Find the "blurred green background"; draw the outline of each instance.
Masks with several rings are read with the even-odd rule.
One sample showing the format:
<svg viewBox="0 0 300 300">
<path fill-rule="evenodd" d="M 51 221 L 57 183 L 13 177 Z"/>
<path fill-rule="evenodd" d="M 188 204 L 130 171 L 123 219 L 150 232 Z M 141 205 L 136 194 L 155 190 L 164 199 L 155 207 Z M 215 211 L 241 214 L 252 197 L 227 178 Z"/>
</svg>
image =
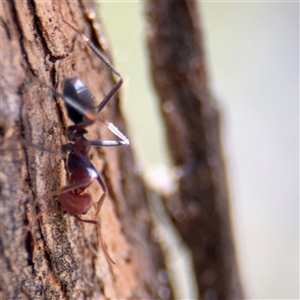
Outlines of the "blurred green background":
<svg viewBox="0 0 300 300">
<path fill-rule="evenodd" d="M 299 179 L 298 171 L 299 119 L 299 4 L 295 2 L 220 2 L 206 1 L 199 4 L 205 37 L 210 79 L 213 92 L 218 100 L 223 119 L 222 127 L 224 148 L 231 194 L 233 220 L 241 272 L 247 298 L 258 299 L 284 299 L 299 298 Z M 108 38 L 114 51 L 114 61 L 117 68 L 125 78 L 123 89 L 124 99 L 123 110 L 129 125 L 129 135 L 140 165 L 146 171 L 171 167 L 164 139 L 164 131 L 147 67 L 147 56 L 145 38 L 145 25 L 142 2 L 133 1 L 101 1 L 101 11 Z"/>
</svg>

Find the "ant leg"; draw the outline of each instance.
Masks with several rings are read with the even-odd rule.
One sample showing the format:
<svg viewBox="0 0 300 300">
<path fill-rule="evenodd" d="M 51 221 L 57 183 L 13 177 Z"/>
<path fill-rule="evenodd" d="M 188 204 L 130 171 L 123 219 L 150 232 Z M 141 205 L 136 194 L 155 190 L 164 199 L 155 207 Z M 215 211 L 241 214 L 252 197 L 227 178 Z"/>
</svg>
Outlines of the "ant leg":
<svg viewBox="0 0 300 300">
<path fill-rule="evenodd" d="M 29 230 L 30 232 L 30 227 L 44 214 L 54 209 L 54 206 L 52 205 L 48 205 L 45 209 L 39 212 L 29 223 L 24 229 L 24 233 L 23 234 L 22 239 L 25 240 L 26 235 Z"/>
<path fill-rule="evenodd" d="M 129 145 L 129 141 L 125 135 L 113 124 L 113 123 L 109 122 L 106 124 L 108 125 L 108 129 L 114 134 L 120 138 L 123 142 L 123 144 L 121 144 L 125 146 Z"/>
<path fill-rule="evenodd" d="M 120 79 L 117 83 L 108 94 L 101 102 L 97 107 L 98 113 L 103 109 L 110 100 L 116 93 L 122 84 L 123 83 L 123 79 L 121 75 L 114 67 L 98 48 L 91 42 L 91 40 L 81 33 L 71 24 L 67 21 L 65 19 L 62 13 L 61 8 L 61 2 L 60 5 L 60 13 L 64 22 L 70 27 L 77 33 L 81 36 L 83 40 L 88 46 L 96 55 L 99 59 L 101 59 L 106 66 Z"/>
<path fill-rule="evenodd" d="M 50 90 L 51 90 L 54 95 L 61 98 L 66 104 L 70 106 L 78 112 L 85 116 L 87 119 L 87 121 L 77 124 L 79 126 L 85 127 L 89 125 L 94 122 L 95 118 L 95 113 L 92 111 L 84 107 L 77 101 L 71 97 L 63 94 L 59 92 L 54 88 L 45 83 L 40 80 L 36 78 L 34 79 L 38 81 L 39 81 L 40 84 L 46 87 Z M 96 106 L 95 110 L 97 108 Z"/>
<path fill-rule="evenodd" d="M 15 138 L 10 138 L 0 137 L 0 146 L 2 147 L 6 141 L 7 142 L 16 144 L 20 144 L 25 147 L 26 146 L 36 149 L 41 151 L 60 156 L 60 158 L 64 158 L 65 156 L 61 151 L 49 149 L 39 145 L 34 144 L 29 141 L 27 141 L 22 138 L 18 138 L 14 139 Z M 8 150 L 11 151 L 10 147 Z M 5 147 L 3 150 L 5 151 Z"/>
<path fill-rule="evenodd" d="M 95 178 L 90 178 L 90 179 L 74 183 L 70 184 L 55 191 L 49 192 L 41 196 L 36 198 L 34 202 L 34 205 L 36 205 L 40 200 L 45 198 L 49 198 L 60 195 L 60 194 L 75 190 L 76 189 L 87 185 L 92 182 Z"/>
<path fill-rule="evenodd" d="M 109 140 L 103 141 L 90 141 L 91 145 L 94 146 L 126 146 L 130 143 L 126 136 L 112 123 L 107 123 L 108 125 L 108 129 L 115 135 L 121 139 L 121 141 L 113 141 Z"/>
<path fill-rule="evenodd" d="M 97 203 L 97 208 L 95 216 L 97 216 L 99 213 L 101 209 L 103 203 L 105 199 L 107 193 L 107 189 L 105 184 L 99 174 L 98 174 L 97 178 L 96 178 L 101 187 L 103 191 L 103 194 L 102 195 Z"/>
<path fill-rule="evenodd" d="M 105 141 L 90 141 L 91 145 L 94 146 L 125 146 L 129 145 L 129 141 L 126 136 L 122 133 L 120 131 L 116 126 L 111 123 L 107 123 L 108 125 L 108 129 L 118 137 L 122 140 L 120 141 L 113 141 L 109 140 Z M 97 216 L 100 211 L 101 207 L 106 196 L 107 190 L 107 189 L 102 179 L 96 169 L 94 167 L 94 171 L 97 172 L 98 176 L 96 178 L 100 186 L 102 187 L 103 193 L 98 202 L 97 201 L 97 205 L 96 216 Z"/>
<path fill-rule="evenodd" d="M 98 113 L 102 110 L 114 95 L 116 94 L 123 82 L 123 79 L 119 72 L 117 71 L 101 52 L 86 36 L 82 35 L 82 38 L 83 36 L 85 42 L 89 47 L 105 64 L 113 73 L 119 77 L 119 81 L 117 83 L 108 94 L 101 102 L 98 107 Z"/>
<path fill-rule="evenodd" d="M 97 225 L 97 231 L 100 242 L 100 244 L 104 252 L 106 259 L 111 263 L 115 265 L 115 263 L 109 255 L 106 247 L 103 240 L 101 232 L 100 223 L 98 221 L 92 220 L 88 220 L 82 219 L 76 215 L 75 216 L 80 222 L 94 224 L 96 227 Z"/>
<path fill-rule="evenodd" d="M 76 124 L 76 127 L 79 128 L 79 127 L 84 128 L 90 125 L 94 122 L 95 122 L 95 118 L 98 106 L 93 108 L 87 109 L 76 100 L 68 95 L 63 94 L 57 91 L 56 89 L 37 78 L 33 76 L 33 79 L 37 81 L 43 86 L 51 90 L 52 94 L 60 98 L 64 101 L 65 105 L 67 105 L 83 115 L 84 117 L 85 115 L 86 120 Z M 84 83 L 80 82 L 81 86 Z M 73 126 L 68 126 L 71 127 L 75 127 Z M 85 88 L 88 88 L 85 86 L 84 84 Z M 79 78 L 78 81 L 80 81 Z"/>
</svg>

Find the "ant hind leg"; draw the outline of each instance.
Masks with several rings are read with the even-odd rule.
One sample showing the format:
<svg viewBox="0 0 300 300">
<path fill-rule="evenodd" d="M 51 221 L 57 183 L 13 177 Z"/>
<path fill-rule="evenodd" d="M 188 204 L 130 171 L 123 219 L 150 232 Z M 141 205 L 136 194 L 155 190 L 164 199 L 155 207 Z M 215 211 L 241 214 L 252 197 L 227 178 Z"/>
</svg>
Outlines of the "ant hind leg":
<svg viewBox="0 0 300 300">
<path fill-rule="evenodd" d="M 92 220 L 88 220 L 82 219 L 76 215 L 75 217 L 81 222 L 86 223 L 93 224 L 97 227 L 97 231 L 101 247 L 102 247 L 104 253 L 107 260 L 111 263 L 115 265 L 115 263 L 109 255 L 106 247 L 103 240 L 101 232 L 100 223 L 98 221 Z"/>
</svg>

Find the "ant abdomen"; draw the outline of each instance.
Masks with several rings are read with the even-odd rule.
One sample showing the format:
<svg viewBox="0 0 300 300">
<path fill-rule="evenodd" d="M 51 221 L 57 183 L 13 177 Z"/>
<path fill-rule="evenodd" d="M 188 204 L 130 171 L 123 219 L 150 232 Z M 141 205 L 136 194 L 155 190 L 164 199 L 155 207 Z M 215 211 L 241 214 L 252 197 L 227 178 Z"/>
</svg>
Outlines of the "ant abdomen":
<svg viewBox="0 0 300 300">
<path fill-rule="evenodd" d="M 78 78 L 67 78 L 64 80 L 63 93 L 64 96 L 70 99 L 76 99 L 76 102 L 71 105 L 67 102 L 65 103 L 67 110 L 69 118 L 76 124 L 83 123 L 88 121 L 87 115 L 77 108 L 78 105 L 82 107 L 86 110 L 90 110 L 92 111 L 95 109 L 94 98 L 86 84 L 82 80 Z"/>
</svg>

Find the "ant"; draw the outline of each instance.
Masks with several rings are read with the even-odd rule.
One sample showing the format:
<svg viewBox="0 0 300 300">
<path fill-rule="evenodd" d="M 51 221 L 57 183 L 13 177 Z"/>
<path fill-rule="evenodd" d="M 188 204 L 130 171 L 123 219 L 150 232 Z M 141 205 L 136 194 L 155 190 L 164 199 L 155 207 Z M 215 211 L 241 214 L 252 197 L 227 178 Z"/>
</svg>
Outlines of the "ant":
<svg viewBox="0 0 300 300">
<path fill-rule="evenodd" d="M 95 220 L 88 220 L 80 218 L 78 215 L 86 214 L 90 209 L 92 205 L 92 196 L 84 191 L 91 185 L 93 180 L 97 180 L 103 191 L 102 195 L 97 203 L 95 218 L 99 213 L 107 192 L 106 186 L 100 175 L 88 158 L 88 154 L 91 146 L 125 146 L 129 145 L 129 140 L 112 123 L 108 123 L 108 129 L 115 135 L 120 138 L 120 141 L 107 140 L 101 141 L 93 141 L 87 140 L 85 136 L 88 132 L 86 128 L 95 123 L 95 117 L 107 104 L 117 92 L 123 82 L 122 77 L 94 44 L 84 35 L 78 31 L 75 27 L 65 20 L 60 7 L 60 12 L 63 21 L 82 37 L 83 40 L 89 47 L 119 79 L 117 83 L 96 108 L 92 104 L 92 96 L 86 84 L 80 78 L 65 78 L 63 85 L 63 94 L 50 87 L 54 95 L 58 96 L 64 101 L 68 116 L 74 124 L 67 128 L 67 136 L 70 143 L 62 145 L 61 149 L 63 154 L 68 154 L 66 163 L 69 175 L 69 185 L 65 186 L 54 192 L 50 192 L 39 197 L 34 202 L 35 206 L 41 198 L 57 196 L 62 210 L 78 219 L 79 221 L 96 225 L 101 246 L 108 261 L 115 264 L 109 255 L 103 241 L 100 229 L 100 223 Z M 44 211 L 40 212 L 28 226 L 28 227 L 46 211 L 49 207 Z"/>
</svg>

